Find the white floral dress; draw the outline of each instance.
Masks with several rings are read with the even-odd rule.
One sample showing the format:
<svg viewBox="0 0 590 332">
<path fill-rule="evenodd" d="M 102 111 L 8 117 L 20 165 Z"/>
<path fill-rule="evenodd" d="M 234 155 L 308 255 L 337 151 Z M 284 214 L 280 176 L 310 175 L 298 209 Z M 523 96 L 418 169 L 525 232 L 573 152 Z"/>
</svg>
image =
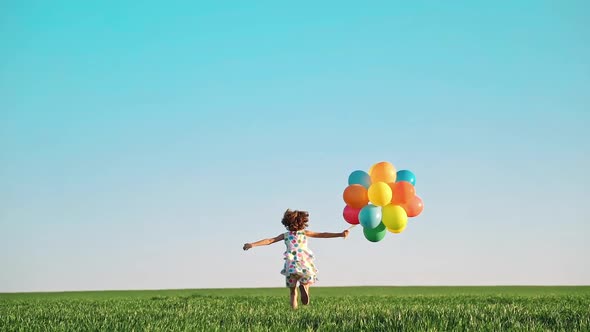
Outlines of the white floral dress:
<svg viewBox="0 0 590 332">
<path fill-rule="evenodd" d="M 301 284 L 311 284 L 317 281 L 317 269 L 315 269 L 313 252 L 307 247 L 307 236 L 305 235 L 305 231 L 292 231 L 284 233 L 284 239 L 286 247 L 286 250 L 284 254 L 284 267 L 280 274 L 286 275 L 286 287 L 296 287 L 298 282 Z"/>
</svg>

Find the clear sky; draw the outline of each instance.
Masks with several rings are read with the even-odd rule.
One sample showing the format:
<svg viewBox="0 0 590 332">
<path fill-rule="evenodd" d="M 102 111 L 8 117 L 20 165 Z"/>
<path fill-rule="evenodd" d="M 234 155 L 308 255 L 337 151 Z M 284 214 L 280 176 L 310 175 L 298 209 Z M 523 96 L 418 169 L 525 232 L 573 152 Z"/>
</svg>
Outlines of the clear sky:
<svg viewBox="0 0 590 332">
<path fill-rule="evenodd" d="M 425 201 L 425 211 L 399 235 L 390 234 L 380 243 L 369 243 L 358 226 L 347 239 L 313 239 L 310 244 L 317 257 L 320 285 L 590 284 L 590 210 L 590 3 L 586 1 L 452 1 L 390 1 L 357 3 L 337 1 L 282 3 L 277 1 L 232 3 L 216 1 L 165 2 L 2 1 L 0 11 L 0 291 L 237 287 L 282 287 L 282 243 L 242 252 L 242 244 L 283 233 L 280 221 L 285 208 L 309 210 L 313 231 L 341 231 L 348 226 L 342 219 L 342 193 L 349 173 L 386 159 L 400 169 L 412 169 L 417 175 L 416 189 Z"/>
</svg>

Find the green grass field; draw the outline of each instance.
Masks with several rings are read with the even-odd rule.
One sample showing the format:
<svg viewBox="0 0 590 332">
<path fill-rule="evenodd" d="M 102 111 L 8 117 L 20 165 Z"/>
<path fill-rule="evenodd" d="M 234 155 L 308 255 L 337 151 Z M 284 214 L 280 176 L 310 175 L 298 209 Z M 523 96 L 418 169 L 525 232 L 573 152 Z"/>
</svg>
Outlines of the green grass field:
<svg viewBox="0 0 590 332">
<path fill-rule="evenodd" d="M 132 291 L 0 294 L 0 331 L 152 331 L 156 330 L 205 331 L 417 331 L 483 330 L 490 331 L 522 330 L 529 331 L 590 331 L 590 286 L 554 287 L 324 287 L 312 288 L 311 306 L 302 306 L 296 311 L 291 310 L 288 302 L 288 290 L 284 288 Z"/>
</svg>

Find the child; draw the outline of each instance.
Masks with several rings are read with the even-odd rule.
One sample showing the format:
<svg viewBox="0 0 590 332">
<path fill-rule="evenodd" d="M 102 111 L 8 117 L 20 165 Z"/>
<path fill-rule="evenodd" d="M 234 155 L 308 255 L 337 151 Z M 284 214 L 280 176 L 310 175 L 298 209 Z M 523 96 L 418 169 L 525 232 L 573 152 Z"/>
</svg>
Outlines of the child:
<svg viewBox="0 0 590 332">
<path fill-rule="evenodd" d="M 285 275 L 286 279 L 286 285 L 290 290 L 290 295 L 291 305 L 293 309 L 297 309 L 297 283 L 299 282 L 299 289 L 301 293 L 301 300 L 304 305 L 308 304 L 310 299 L 309 288 L 316 280 L 317 271 L 314 264 L 314 257 L 312 252 L 307 246 L 307 237 L 320 238 L 329 238 L 342 237 L 346 238 L 350 234 L 348 230 L 338 233 L 318 233 L 306 230 L 309 216 L 308 212 L 287 209 L 281 222 L 289 231 L 272 238 L 265 239 L 252 243 L 245 243 L 242 250 L 247 250 L 257 246 L 268 245 L 284 240 L 287 249 L 284 254 L 285 263 L 281 274 Z"/>
</svg>

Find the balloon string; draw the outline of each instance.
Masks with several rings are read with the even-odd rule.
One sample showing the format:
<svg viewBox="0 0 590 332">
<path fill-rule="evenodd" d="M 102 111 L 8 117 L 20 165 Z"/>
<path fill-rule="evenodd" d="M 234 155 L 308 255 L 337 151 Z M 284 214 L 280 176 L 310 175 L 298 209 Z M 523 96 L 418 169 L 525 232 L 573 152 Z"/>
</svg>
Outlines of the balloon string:
<svg viewBox="0 0 590 332">
<path fill-rule="evenodd" d="M 346 229 L 347 230 L 349 230 L 357 226 L 359 224 L 355 224 Z"/>
</svg>

